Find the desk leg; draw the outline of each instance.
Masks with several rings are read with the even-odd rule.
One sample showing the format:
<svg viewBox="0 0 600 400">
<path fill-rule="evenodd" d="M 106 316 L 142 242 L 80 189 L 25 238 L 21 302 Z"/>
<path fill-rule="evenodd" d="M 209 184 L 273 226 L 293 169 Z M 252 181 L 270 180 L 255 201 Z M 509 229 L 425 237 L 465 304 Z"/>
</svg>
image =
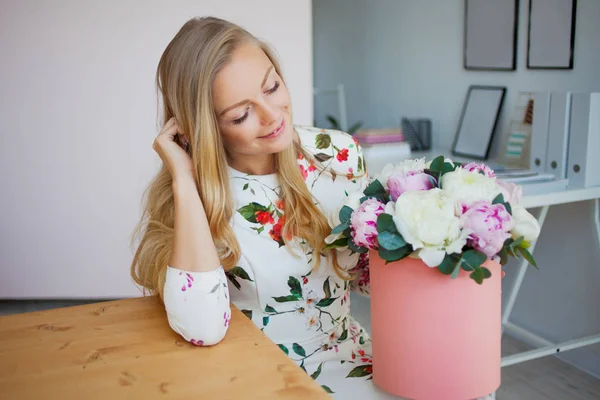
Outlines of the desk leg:
<svg viewBox="0 0 600 400">
<path fill-rule="evenodd" d="M 522 283 L 529 264 L 527 260 L 523 259 L 520 267 L 514 284 L 511 288 L 509 297 L 502 316 L 502 328 L 504 331 L 504 327 L 509 320 L 512 311 L 519 291 Z M 542 207 L 538 220 L 538 221 L 542 229 L 550 206 L 547 205 Z M 529 250 L 533 255 L 537 241 L 536 239 L 535 241 L 531 243 L 531 246 Z"/>
</svg>

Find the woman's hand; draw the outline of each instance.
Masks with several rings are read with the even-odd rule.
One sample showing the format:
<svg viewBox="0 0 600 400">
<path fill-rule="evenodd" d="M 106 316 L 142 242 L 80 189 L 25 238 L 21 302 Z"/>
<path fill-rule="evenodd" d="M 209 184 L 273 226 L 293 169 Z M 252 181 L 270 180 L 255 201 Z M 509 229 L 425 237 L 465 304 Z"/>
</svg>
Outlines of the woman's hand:
<svg viewBox="0 0 600 400">
<path fill-rule="evenodd" d="M 194 179 L 194 170 L 192 160 L 188 152 L 189 146 L 189 141 L 185 134 L 177 122 L 175 118 L 171 118 L 164 126 L 161 132 L 154 141 L 153 148 L 158 154 L 171 173 L 173 181 L 177 181 L 183 179 Z"/>
</svg>

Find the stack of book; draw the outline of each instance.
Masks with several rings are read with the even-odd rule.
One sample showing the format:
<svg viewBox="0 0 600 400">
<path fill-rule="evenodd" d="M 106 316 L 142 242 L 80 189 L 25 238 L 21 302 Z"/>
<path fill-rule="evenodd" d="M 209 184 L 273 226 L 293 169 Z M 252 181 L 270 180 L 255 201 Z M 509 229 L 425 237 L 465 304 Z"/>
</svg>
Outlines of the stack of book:
<svg viewBox="0 0 600 400">
<path fill-rule="evenodd" d="M 360 130 L 353 135 L 357 141 L 362 144 L 370 144 L 389 143 L 404 142 L 404 136 L 401 129 L 395 128 L 393 129 L 368 129 Z"/>
</svg>

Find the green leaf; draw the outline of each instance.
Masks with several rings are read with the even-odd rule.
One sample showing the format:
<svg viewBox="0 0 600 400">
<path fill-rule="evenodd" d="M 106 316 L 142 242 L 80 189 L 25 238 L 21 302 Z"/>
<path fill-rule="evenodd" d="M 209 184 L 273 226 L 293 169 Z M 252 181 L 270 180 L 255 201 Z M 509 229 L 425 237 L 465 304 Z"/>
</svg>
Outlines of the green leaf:
<svg viewBox="0 0 600 400">
<path fill-rule="evenodd" d="M 347 229 L 349 228 L 349 226 L 348 222 L 345 222 L 335 227 L 331 232 L 331 234 L 337 234 L 341 233 Z"/>
<path fill-rule="evenodd" d="M 327 277 L 323 284 L 323 289 L 325 294 L 325 298 L 330 298 L 331 296 L 331 292 L 330 285 L 329 281 L 330 277 Z"/>
<path fill-rule="evenodd" d="M 252 310 L 241 310 L 241 311 L 247 318 L 252 319 Z"/>
<path fill-rule="evenodd" d="M 400 234 L 396 233 L 392 233 L 387 231 L 384 231 L 379 234 L 377 238 L 379 245 L 387 250 L 396 250 L 405 246 L 406 242 Z"/>
<path fill-rule="evenodd" d="M 249 183 L 247 183 L 243 186 L 243 190 L 247 190 L 249 186 Z"/>
<path fill-rule="evenodd" d="M 327 161 L 334 157 L 333 156 L 323 153 L 316 153 L 314 157 L 320 162 L 322 163 Z"/>
<path fill-rule="evenodd" d="M 360 199 L 360 202 L 361 204 L 368 199 L 374 199 L 379 201 L 385 204 L 389 201 L 389 195 L 385 193 L 380 194 L 365 196 Z"/>
<path fill-rule="evenodd" d="M 320 363 L 316 371 L 311 375 L 311 378 L 314 380 L 316 380 L 321 373 L 322 369 L 322 367 L 323 363 Z"/>
<path fill-rule="evenodd" d="M 448 172 L 452 172 L 455 170 L 455 166 L 448 162 L 444 162 L 443 167 L 442 165 L 441 173 L 442 175 L 448 173 Z"/>
<path fill-rule="evenodd" d="M 516 248 L 528 262 L 534 267 L 539 269 L 536 262 L 533 257 L 531 253 L 525 248 L 521 247 Z"/>
<path fill-rule="evenodd" d="M 512 216 L 512 214 L 513 214 L 511 205 L 507 202 L 503 203 L 503 204 L 509 214 Z"/>
<path fill-rule="evenodd" d="M 346 237 L 344 237 L 337 240 L 330 244 L 326 244 L 328 245 L 324 246 L 324 250 L 327 250 L 336 248 L 340 247 L 344 247 L 348 245 L 348 238 Z"/>
<path fill-rule="evenodd" d="M 383 259 L 390 262 L 399 260 L 403 258 L 410 253 L 411 246 L 406 246 L 396 250 L 388 250 L 382 247 L 379 247 L 378 252 L 379 256 Z"/>
<path fill-rule="evenodd" d="M 508 261 L 508 253 L 506 249 L 507 248 L 502 248 L 498 254 L 500 258 L 500 263 L 501 265 L 505 265 Z"/>
<path fill-rule="evenodd" d="M 493 199 L 492 204 L 501 204 L 505 203 L 505 201 L 502 193 L 500 193 Z"/>
<path fill-rule="evenodd" d="M 258 234 L 262 233 L 264 231 L 265 227 L 263 226 L 262 226 L 256 230 Z"/>
<path fill-rule="evenodd" d="M 301 297 L 302 291 L 301 285 L 299 281 L 294 277 L 289 277 L 288 281 L 288 285 L 291 289 L 290 293 L 293 295 L 297 295 L 297 296 Z"/>
<path fill-rule="evenodd" d="M 331 138 L 329 134 L 321 133 L 316 136 L 316 141 L 315 141 L 317 150 L 318 149 L 326 149 L 330 147 L 331 145 Z"/>
<path fill-rule="evenodd" d="M 393 220 L 393 215 L 383 213 L 378 216 L 377 221 L 377 228 L 380 233 L 387 232 L 394 233 L 398 233 L 398 231 L 395 224 Z"/>
<path fill-rule="evenodd" d="M 293 343 L 293 351 L 298 355 L 304 357 L 306 357 L 306 354 L 304 348 L 297 343 Z"/>
<path fill-rule="evenodd" d="M 265 317 L 263 317 L 263 326 L 267 326 L 269 322 L 269 318 L 271 317 L 267 316 Z"/>
<path fill-rule="evenodd" d="M 363 124 L 362 122 L 357 122 L 348 129 L 347 133 L 351 135 L 352 135 L 357 131 L 358 131 Z"/>
<path fill-rule="evenodd" d="M 439 173 L 442 171 L 444 164 L 445 160 L 444 156 L 439 155 L 441 156 L 436 157 L 431 163 L 429 168 L 432 172 Z"/>
<path fill-rule="evenodd" d="M 336 393 L 332 391 L 329 387 L 325 385 L 321 385 L 321 386 L 327 393 L 331 394 L 335 394 Z"/>
<path fill-rule="evenodd" d="M 238 212 L 248 221 L 252 223 L 258 223 L 256 216 L 257 211 L 261 211 L 265 212 L 268 211 L 268 208 L 256 202 L 253 202 L 239 209 L 238 208 Z"/>
<path fill-rule="evenodd" d="M 274 300 L 279 303 L 295 301 L 301 300 L 301 297 L 296 295 L 287 295 L 289 296 L 285 296 L 273 297 Z"/>
<path fill-rule="evenodd" d="M 454 257 L 448 254 L 446 254 L 441 264 L 439 265 L 438 266 L 438 270 L 444 274 L 448 275 L 453 274 L 454 271 L 457 266 L 457 259 Z"/>
<path fill-rule="evenodd" d="M 376 179 L 365 189 L 364 194 L 368 196 L 372 196 L 380 194 L 384 194 L 386 193 L 384 188 L 380 181 Z"/>
<path fill-rule="evenodd" d="M 227 277 L 235 287 L 239 290 L 241 290 L 241 286 L 239 282 L 237 280 L 233 274 L 232 276 L 229 272 L 227 273 L 226 274 Z"/>
<path fill-rule="evenodd" d="M 287 355 L 289 355 L 289 351 L 287 347 L 281 344 L 278 344 L 279 348 Z"/>
<path fill-rule="evenodd" d="M 356 246 L 353 241 L 349 239 L 348 241 L 348 245 L 349 249 L 356 253 L 361 253 L 359 254 L 367 253 L 368 251 L 368 249 L 364 247 L 361 246 L 361 247 Z"/>
<path fill-rule="evenodd" d="M 276 313 L 277 311 L 271 306 L 267 304 L 264 311 L 268 313 Z"/>
<path fill-rule="evenodd" d="M 484 279 L 484 274 L 482 269 L 481 268 L 477 268 L 470 274 L 470 278 L 474 280 L 479 284 L 482 284 Z"/>
<path fill-rule="evenodd" d="M 524 236 L 520 236 L 520 237 L 513 241 L 510 245 L 510 247 L 515 248 L 521 246 L 521 244 L 524 240 Z"/>
<path fill-rule="evenodd" d="M 485 267 L 481 267 L 482 272 L 483 270 L 483 275 L 484 279 L 487 279 L 491 277 L 492 275 L 491 271 L 487 268 Z"/>
<path fill-rule="evenodd" d="M 341 209 L 339 213 L 339 218 L 341 223 L 349 223 L 351 215 L 352 215 L 353 209 L 348 206 L 344 205 Z"/>
<path fill-rule="evenodd" d="M 363 377 L 371 374 L 372 373 L 367 371 L 372 367 L 369 365 L 363 365 L 355 367 L 353 370 L 350 371 L 346 377 L 346 378 L 355 377 Z"/>
<path fill-rule="evenodd" d="M 360 345 L 364 345 L 365 341 L 364 337 L 362 336 L 360 336 L 359 341 L 359 343 Z"/>
<path fill-rule="evenodd" d="M 327 307 L 331 305 L 338 297 L 331 297 L 329 298 L 321 299 L 316 305 L 316 307 Z"/>
<path fill-rule="evenodd" d="M 236 266 L 229 271 L 229 273 L 242 279 L 247 280 L 251 282 L 254 282 L 249 276 L 245 270 L 242 267 Z"/>
<path fill-rule="evenodd" d="M 466 271 L 472 271 L 478 269 L 487 259 L 486 255 L 476 250 L 468 250 L 462 254 L 461 260 L 462 264 L 462 268 Z"/>
<path fill-rule="evenodd" d="M 348 329 L 345 329 L 338 339 L 337 338 L 338 342 L 342 342 L 346 340 L 348 337 Z"/>
<path fill-rule="evenodd" d="M 337 120 L 337 119 L 330 115 L 327 115 L 326 117 L 327 121 L 331 124 L 332 129 L 340 130 L 340 126 Z"/>
<path fill-rule="evenodd" d="M 210 294 L 215 293 L 216 291 L 219 287 L 220 286 L 218 282 L 212 289 L 210 292 Z"/>
</svg>

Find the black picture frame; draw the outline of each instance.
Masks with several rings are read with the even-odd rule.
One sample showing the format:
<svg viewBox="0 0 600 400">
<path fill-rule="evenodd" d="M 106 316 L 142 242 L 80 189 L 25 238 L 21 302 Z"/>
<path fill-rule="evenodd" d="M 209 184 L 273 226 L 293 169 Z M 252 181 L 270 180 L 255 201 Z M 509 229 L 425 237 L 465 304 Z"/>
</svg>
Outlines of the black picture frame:
<svg viewBox="0 0 600 400">
<path fill-rule="evenodd" d="M 465 70 L 496 71 L 515 71 L 517 67 L 517 54 L 519 15 L 520 0 L 495 0 L 491 2 L 487 0 L 464 0 L 464 11 L 463 65 Z M 505 60 L 501 65 L 491 60 L 482 60 L 488 57 L 490 52 L 494 53 L 494 58 L 503 52 L 498 52 L 498 41 L 505 35 L 512 35 L 502 46 L 511 45 L 510 54 L 511 60 Z M 494 11 L 494 7 L 504 7 L 508 11 L 512 11 L 512 20 L 505 21 L 505 26 L 498 26 L 498 13 Z M 483 16 L 481 7 L 488 7 L 489 11 Z M 490 18 L 489 23 L 478 18 Z M 474 10 L 475 15 L 470 15 L 470 10 Z"/>
<path fill-rule="evenodd" d="M 501 110 L 504 102 L 507 88 L 502 86 L 491 86 L 471 85 L 467 92 L 456 133 L 453 141 L 452 150 L 452 155 L 481 160 L 486 160 L 489 156 L 493 140 L 497 127 Z M 480 112 L 475 112 L 474 116 L 478 118 L 482 118 L 484 123 L 490 125 L 489 131 L 484 133 L 488 137 L 479 138 L 483 143 L 481 151 L 464 151 L 464 146 L 460 143 L 466 141 L 471 144 L 474 141 L 466 135 L 474 135 L 474 132 L 466 132 L 465 129 L 472 129 L 471 125 L 478 121 L 473 121 L 471 116 L 477 106 L 483 107 L 487 114 Z M 486 100 L 491 104 L 486 104 L 475 98 L 474 93 L 479 92 L 489 95 L 491 91 L 496 92 L 497 99 L 490 97 Z M 465 124 L 465 117 L 469 117 L 469 121 Z M 479 127 L 475 129 L 479 132 Z"/>
<path fill-rule="evenodd" d="M 563 0 L 566 1 L 571 1 L 571 6 L 569 10 L 571 14 L 570 23 L 571 25 L 569 31 L 570 37 L 568 41 L 568 62 L 563 65 L 542 65 L 532 60 L 532 15 L 536 12 L 534 5 L 540 0 L 529 0 L 528 30 L 527 49 L 527 69 L 573 70 L 574 66 L 574 55 L 576 24 L 577 0 Z M 551 39 L 545 32 L 541 32 L 536 36 L 546 38 L 551 43 L 547 46 L 556 46 L 556 41 Z M 556 27 L 554 24 L 553 29 L 548 29 L 547 33 L 552 32 L 556 33 Z M 551 7 L 555 3 L 539 3 L 541 4 L 545 4 L 546 7 Z M 534 30 L 543 29 L 543 27 L 534 26 Z"/>
</svg>

